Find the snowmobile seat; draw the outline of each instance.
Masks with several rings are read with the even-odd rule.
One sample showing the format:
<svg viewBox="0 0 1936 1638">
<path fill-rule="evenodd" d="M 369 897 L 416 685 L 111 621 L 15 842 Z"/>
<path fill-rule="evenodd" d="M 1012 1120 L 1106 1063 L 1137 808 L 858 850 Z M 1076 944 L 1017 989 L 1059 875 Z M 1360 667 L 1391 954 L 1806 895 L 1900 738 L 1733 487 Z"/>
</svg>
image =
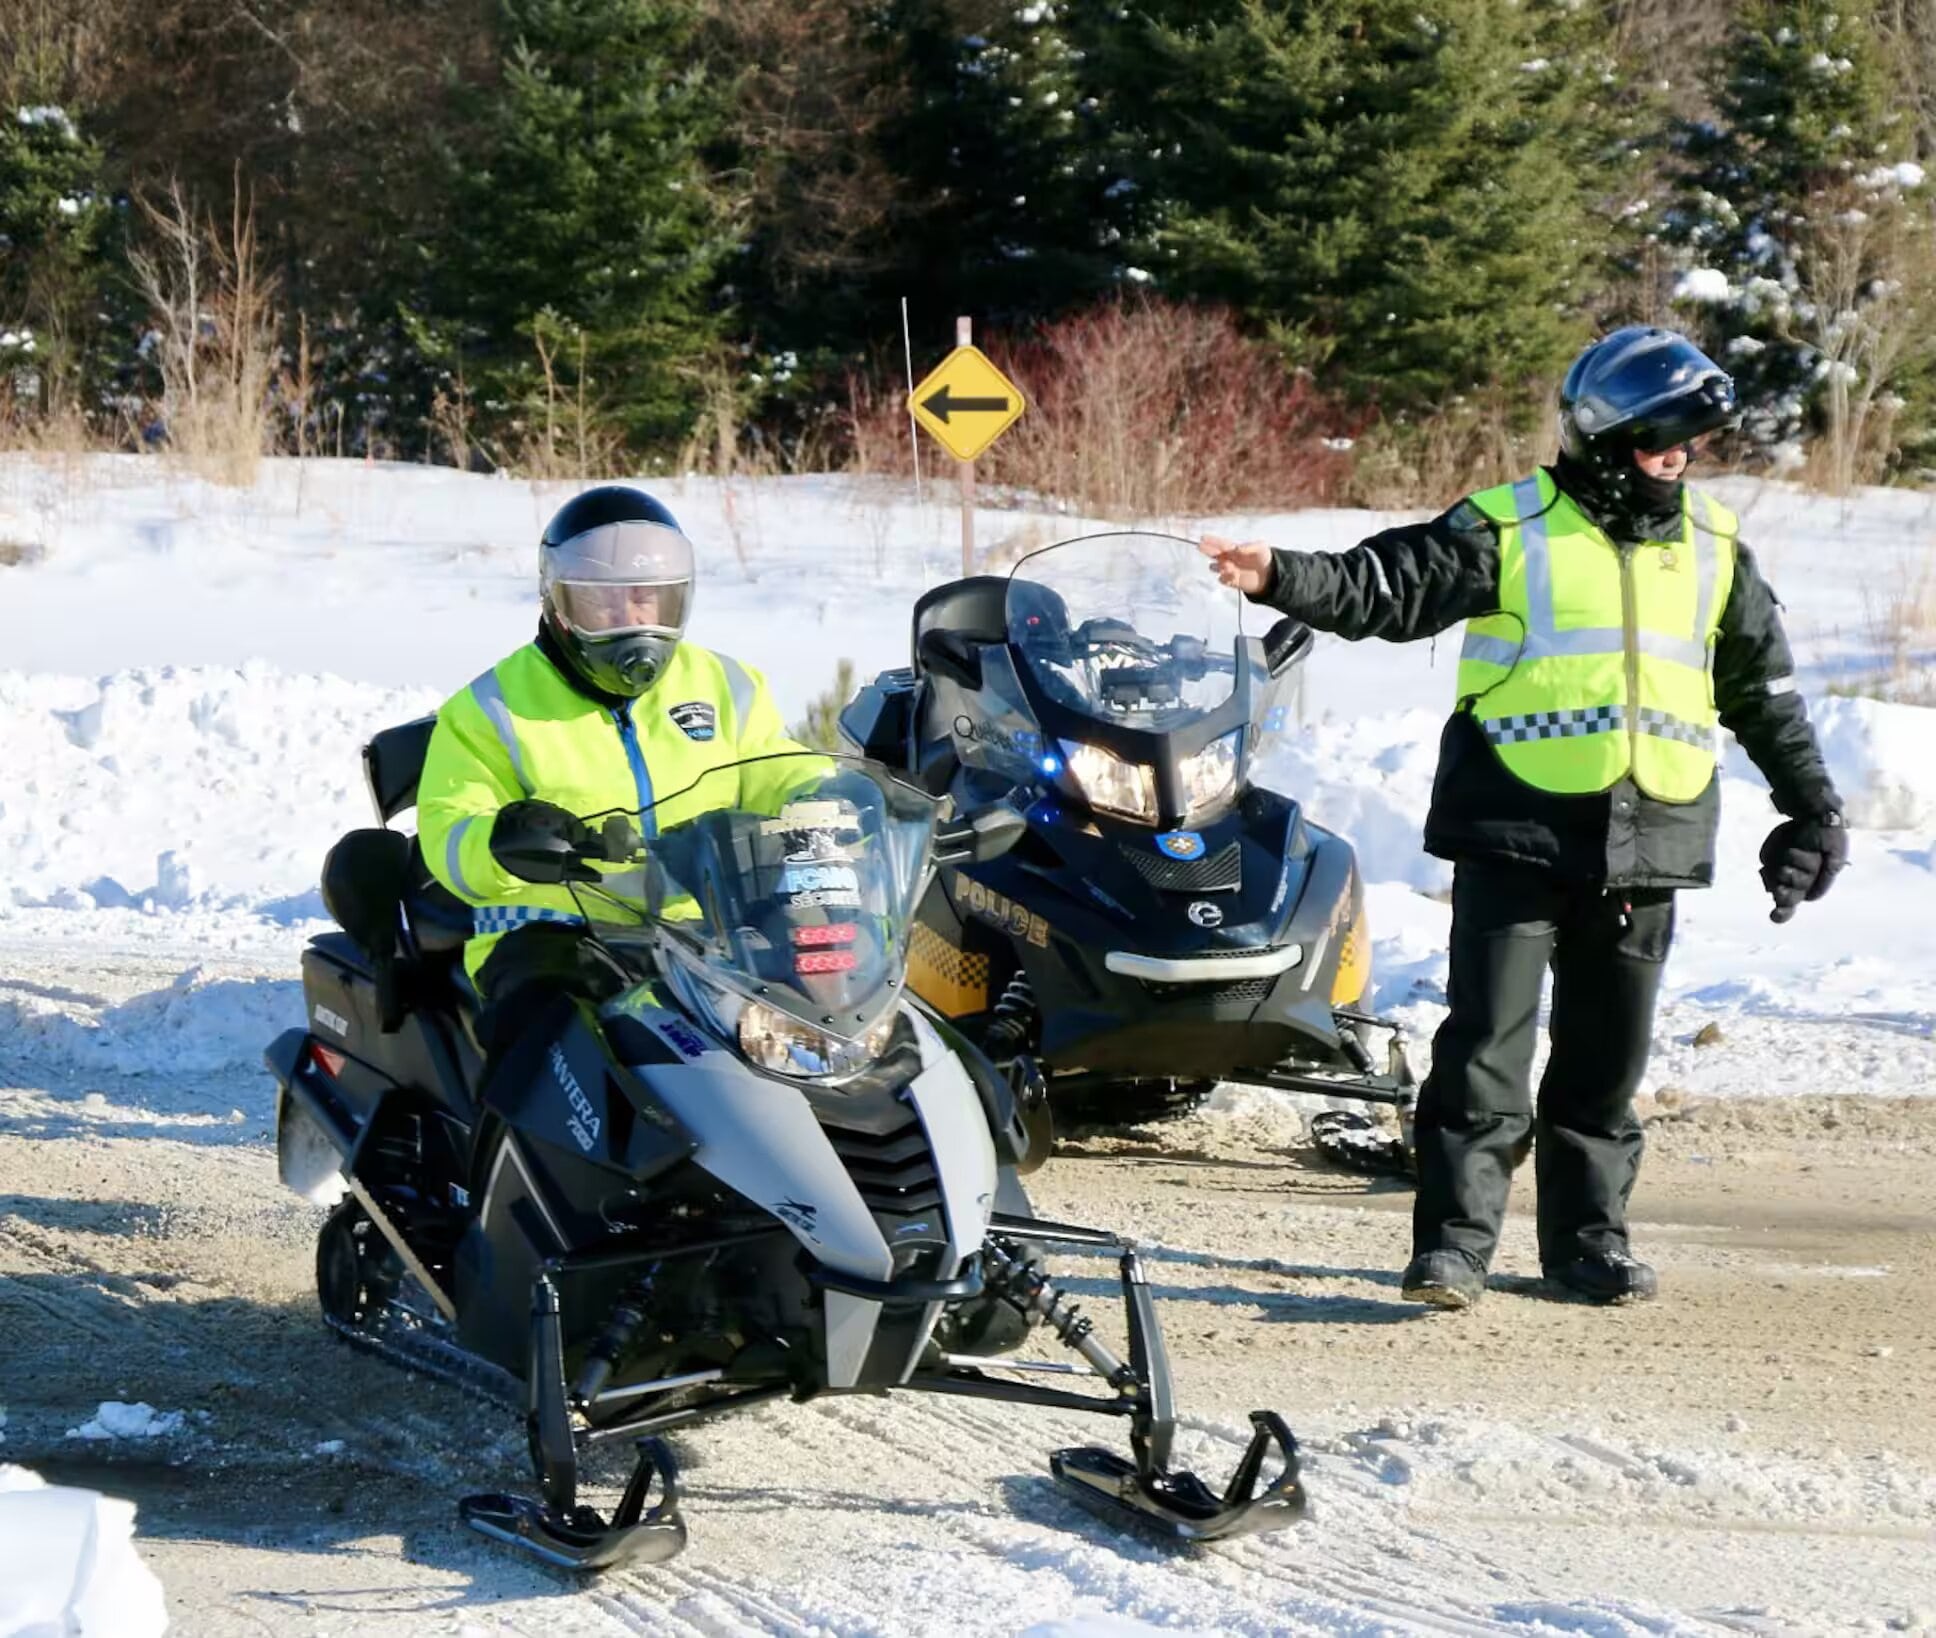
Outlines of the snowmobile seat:
<svg viewBox="0 0 1936 1638">
<path fill-rule="evenodd" d="M 435 716 L 426 716 L 377 732 L 362 749 L 366 781 L 380 820 L 385 826 L 398 814 L 415 805 L 418 784 L 436 721 Z"/>
<path fill-rule="evenodd" d="M 433 878 L 415 836 L 387 829 L 361 829 L 343 836 L 326 857 L 321 884 L 324 907 L 371 961 L 386 1031 L 395 1029 L 413 997 L 432 1001 L 450 982 L 450 969 L 472 931 L 472 910 Z"/>
</svg>

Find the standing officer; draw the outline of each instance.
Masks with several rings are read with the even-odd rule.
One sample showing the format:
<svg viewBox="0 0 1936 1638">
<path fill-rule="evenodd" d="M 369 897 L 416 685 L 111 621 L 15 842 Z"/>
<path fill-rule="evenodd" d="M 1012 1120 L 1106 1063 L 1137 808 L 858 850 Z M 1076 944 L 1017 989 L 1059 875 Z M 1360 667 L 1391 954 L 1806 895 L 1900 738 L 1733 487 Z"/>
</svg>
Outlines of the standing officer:
<svg viewBox="0 0 1936 1638">
<path fill-rule="evenodd" d="M 1205 538 L 1221 582 L 1319 628 L 1353 639 L 1413 640 L 1467 622 L 1454 711 L 1444 729 L 1424 847 L 1455 862 L 1448 1005 L 1416 1116 L 1418 1188 L 1405 1298 L 1462 1310 L 1482 1295 L 1516 1163 L 1534 1145 L 1541 1268 L 1552 1283 L 1594 1301 L 1652 1298 L 1656 1273 L 1629 1253 L 1626 1211 L 1644 1143 L 1631 1103 L 1644 1070 L 1678 889 L 1712 884 L 1718 811 L 1715 724 L 1729 728 L 1768 780 L 1782 820 L 1760 852 L 1776 923 L 1825 892 L 1847 859 L 1841 808 L 1798 693 L 1776 602 L 1725 507 L 1681 480 L 1696 440 L 1737 420 L 1732 380 L 1686 339 L 1659 328 L 1624 327 L 1584 350 L 1560 392 L 1560 461 L 1517 482 L 1475 493 L 1432 522 L 1384 530 L 1344 554 L 1311 554 Z M 1534 1105 L 1529 1088 L 1540 996 L 1548 965 L 1554 970 L 1549 1059 Z"/>
<path fill-rule="evenodd" d="M 585 937 L 577 906 L 558 875 L 534 880 L 530 860 L 549 838 L 588 848 L 594 835 L 578 816 L 644 808 L 684 790 L 709 770 L 768 753 L 796 752 L 763 679 L 734 660 L 682 641 L 695 583 L 692 546 L 667 508 L 633 487 L 603 485 L 576 496 L 551 518 L 539 546 L 540 623 L 536 639 L 484 673 L 440 708 L 418 789 L 419 829 L 426 862 L 435 878 L 476 909 L 464 960 L 487 1004 L 483 1032 L 495 1060 L 521 1035 L 544 1036 L 538 1020 L 566 995 L 609 995 L 618 980 Z M 721 780 L 704 789 L 710 806 L 758 797 Z M 765 777 L 782 781 L 792 764 L 776 764 Z"/>
</svg>

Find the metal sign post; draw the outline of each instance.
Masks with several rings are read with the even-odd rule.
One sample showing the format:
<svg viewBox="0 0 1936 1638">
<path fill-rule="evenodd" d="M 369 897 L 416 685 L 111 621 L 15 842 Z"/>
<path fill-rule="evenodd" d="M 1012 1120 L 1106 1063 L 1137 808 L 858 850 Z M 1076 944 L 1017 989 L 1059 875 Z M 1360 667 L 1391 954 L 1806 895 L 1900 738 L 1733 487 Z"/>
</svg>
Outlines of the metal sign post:
<svg viewBox="0 0 1936 1638">
<path fill-rule="evenodd" d="M 1028 406 L 1020 390 L 972 342 L 972 319 L 964 316 L 956 320 L 957 348 L 910 393 L 910 409 L 916 418 L 957 461 L 962 518 L 962 574 L 974 573 L 975 459 L 1021 416 Z"/>
<path fill-rule="evenodd" d="M 971 457 L 958 462 L 961 514 L 961 571 L 964 579 L 974 574 L 975 558 L 974 529 L 975 485 L 975 462 Z M 971 316 L 958 316 L 956 322 L 956 348 L 967 348 L 973 346 L 973 328 Z"/>
</svg>

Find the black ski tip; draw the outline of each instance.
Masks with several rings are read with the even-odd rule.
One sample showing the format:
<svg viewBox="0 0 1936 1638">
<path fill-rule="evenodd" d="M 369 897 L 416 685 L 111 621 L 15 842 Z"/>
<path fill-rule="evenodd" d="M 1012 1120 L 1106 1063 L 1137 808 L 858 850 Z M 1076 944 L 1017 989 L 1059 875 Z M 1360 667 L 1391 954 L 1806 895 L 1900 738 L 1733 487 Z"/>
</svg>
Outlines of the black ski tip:
<svg viewBox="0 0 1936 1638">
<path fill-rule="evenodd" d="M 1307 1503 L 1300 1476 L 1295 1440 L 1281 1418 L 1272 1412 L 1252 1412 L 1253 1436 L 1232 1480 L 1221 1497 L 1209 1489 L 1195 1473 L 1140 1472 L 1135 1465 L 1115 1453 L 1096 1447 L 1073 1447 L 1053 1453 L 1050 1467 L 1059 1484 L 1082 1506 L 1115 1525 L 1149 1531 L 1176 1543 L 1199 1545 L 1286 1527 L 1304 1517 Z M 1279 1475 L 1259 1493 L 1257 1486 L 1264 1460 L 1275 1449 L 1283 1462 Z"/>
<path fill-rule="evenodd" d="M 494 1540 L 517 1549 L 555 1569 L 583 1574 L 663 1563 L 678 1555 L 687 1543 L 687 1532 L 683 1517 L 656 1512 L 636 1523 L 608 1525 L 596 1511 L 582 1506 L 562 1515 L 550 1512 L 535 1498 L 502 1493 L 467 1496 L 459 1502 L 459 1515 L 469 1527 Z"/>
</svg>

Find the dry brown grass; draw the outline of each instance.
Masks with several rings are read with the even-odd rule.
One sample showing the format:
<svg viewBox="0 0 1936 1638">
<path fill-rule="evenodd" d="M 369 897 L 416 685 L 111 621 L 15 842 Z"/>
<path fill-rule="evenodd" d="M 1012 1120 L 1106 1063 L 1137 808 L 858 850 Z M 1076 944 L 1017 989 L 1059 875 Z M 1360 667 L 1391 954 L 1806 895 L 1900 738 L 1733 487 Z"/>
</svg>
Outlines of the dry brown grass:
<svg viewBox="0 0 1936 1638">
<path fill-rule="evenodd" d="M 1515 420 L 1502 397 L 1456 403 L 1419 422 L 1376 424 L 1355 443 L 1350 474 L 1341 496 L 1346 503 L 1382 511 L 1443 508 L 1475 490 L 1516 479 L 1552 457 L 1557 445 L 1556 419 L 1551 409 L 1531 428 Z"/>
<path fill-rule="evenodd" d="M 1901 560 L 1893 581 L 1880 589 L 1865 588 L 1864 639 L 1880 662 L 1876 671 L 1831 686 L 1832 693 L 1864 696 L 1901 703 L 1936 707 L 1936 544 L 1932 544 L 1918 560 Z"/>
<path fill-rule="evenodd" d="M 281 365 L 274 281 L 259 265 L 253 206 L 237 178 L 227 227 L 198 210 L 177 181 L 160 200 L 141 201 L 154 243 L 129 255 L 130 268 L 147 303 L 155 337 L 154 362 L 161 379 L 161 397 L 153 409 L 166 433 L 168 451 L 208 481 L 243 487 L 253 481 L 259 459 L 275 447 L 277 430 L 272 393 Z"/>
</svg>

